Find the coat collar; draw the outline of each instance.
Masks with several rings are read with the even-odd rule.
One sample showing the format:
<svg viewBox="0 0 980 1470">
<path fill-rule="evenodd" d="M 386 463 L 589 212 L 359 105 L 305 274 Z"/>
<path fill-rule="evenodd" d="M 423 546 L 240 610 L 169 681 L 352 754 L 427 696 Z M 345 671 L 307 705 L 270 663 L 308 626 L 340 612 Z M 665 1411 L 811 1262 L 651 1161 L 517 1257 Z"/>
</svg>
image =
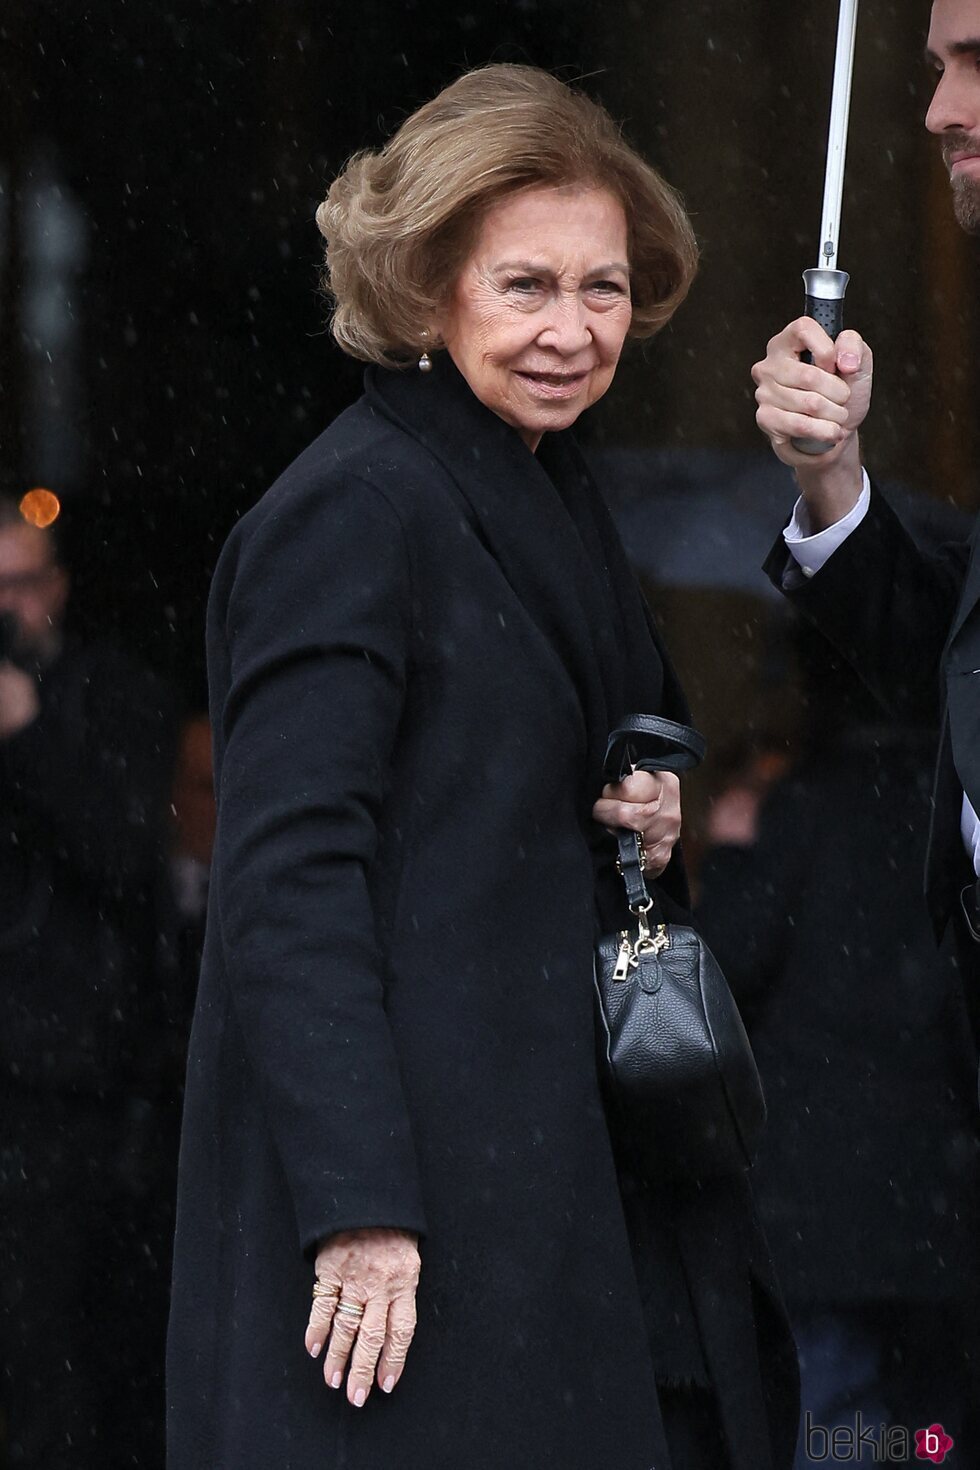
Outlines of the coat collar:
<svg viewBox="0 0 980 1470">
<path fill-rule="evenodd" d="M 946 646 L 946 660 L 948 665 L 952 654 L 955 662 L 954 645 L 960 640 L 959 636 L 963 631 L 968 619 L 980 600 L 980 553 L 978 553 L 978 533 L 980 533 L 980 518 L 975 523 L 970 538 L 970 553 L 965 577 Z M 965 658 L 972 658 L 973 654 L 969 651 L 964 654 Z"/>
<path fill-rule="evenodd" d="M 583 713 L 591 786 L 597 782 L 608 733 L 624 714 L 636 709 L 657 710 L 662 696 L 662 672 L 636 586 L 610 518 L 570 433 L 546 434 L 537 454 L 532 454 L 517 432 L 477 399 L 446 353 L 441 353 L 429 375 L 368 369 L 365 389 L 371 406 L 423 446 L 447 471 L 482 542 L 498 562 L 513 591 L 562 664 L 576 690 Z"/>
</svg>

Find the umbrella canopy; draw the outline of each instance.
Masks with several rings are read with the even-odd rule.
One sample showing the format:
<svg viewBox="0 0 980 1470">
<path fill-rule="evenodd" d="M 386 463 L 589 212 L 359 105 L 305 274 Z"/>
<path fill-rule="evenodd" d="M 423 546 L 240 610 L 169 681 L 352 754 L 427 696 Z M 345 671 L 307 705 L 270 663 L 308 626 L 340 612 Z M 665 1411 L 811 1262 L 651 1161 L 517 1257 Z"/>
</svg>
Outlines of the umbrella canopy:
<svg viewBox="0 0 980 1470">
<path fill-rule="evenodd" d="M 781 601 L 760 568 L 780 527 L 788 519 L 798 492 L 793 472 L 766 453 L 704 450 L 609 449 L 591 455 L 634 566 L 651 581 L 665 587 L 705 587 L 752 593 L 763 599 Z M 929 550 L 968 533 L 971 517 L 953 506 L 896 483 L 882 486 L 892 505 L 917 541 Z"/>
</svg>

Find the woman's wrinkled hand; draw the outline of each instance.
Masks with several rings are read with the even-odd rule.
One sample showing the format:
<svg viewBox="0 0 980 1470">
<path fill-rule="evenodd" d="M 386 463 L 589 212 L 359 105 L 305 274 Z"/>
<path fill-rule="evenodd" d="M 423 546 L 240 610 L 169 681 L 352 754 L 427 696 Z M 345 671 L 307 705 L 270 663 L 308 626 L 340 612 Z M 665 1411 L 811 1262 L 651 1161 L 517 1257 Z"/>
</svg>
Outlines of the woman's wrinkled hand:
<svg viewBox="0 0 980 1470">
<path fill-rule="evenodd" d="M 416 1235 L 395 1229 L 369 1228 L 339 1233 L 324 1240 L 316 1257 L 314 1297 L 305 1339 L 306 1349 L 314 1359 L 327 1344 L 323 1367 L 325 1381 L 331 1388 L 340 1388 L 348 1368 L 347 1397 L 352 1406 L 362 1407 L 376 1379 L 383 1392 L 391 1393 L 401 1377 L 416 1325 L 416 1292 L 421 1268 Z M 351 1309 L 363 1308 L 363 1315 Z"/>
<path fill-rule="evenodd" d="M 674 773 L 637 771 L 621 782 L 604 786 L 602 795 L 593 808 L 594 819 L 613 833 L 624 827 L 640 833 L 646 854 L 645 875 L 654 878 L 660 876 L 667 867 L 681 831 L 680 780 Z"/>
</svg>

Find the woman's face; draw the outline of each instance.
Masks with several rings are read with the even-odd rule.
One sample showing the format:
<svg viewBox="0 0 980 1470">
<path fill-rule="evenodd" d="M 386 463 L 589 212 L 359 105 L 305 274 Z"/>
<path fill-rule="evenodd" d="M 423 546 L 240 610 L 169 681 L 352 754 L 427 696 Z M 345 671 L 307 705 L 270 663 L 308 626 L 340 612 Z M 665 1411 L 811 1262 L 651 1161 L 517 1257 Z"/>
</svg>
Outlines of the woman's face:
<svg viewBox="0 0 980 1470">
<path fill-rule="evenodd" d="M 476 397 L 520 432 L 533 452 L 546 431 L 568 428 L 583 410 L 603 396 L 612 380 L 631 319 L 626 218 L 621 204 L 609 191 L 590 187 L 530 189 L 499 202 L 487 213 L 474 248 L 460 271 L 448 310 L 434 326 Z"/>
</svg>

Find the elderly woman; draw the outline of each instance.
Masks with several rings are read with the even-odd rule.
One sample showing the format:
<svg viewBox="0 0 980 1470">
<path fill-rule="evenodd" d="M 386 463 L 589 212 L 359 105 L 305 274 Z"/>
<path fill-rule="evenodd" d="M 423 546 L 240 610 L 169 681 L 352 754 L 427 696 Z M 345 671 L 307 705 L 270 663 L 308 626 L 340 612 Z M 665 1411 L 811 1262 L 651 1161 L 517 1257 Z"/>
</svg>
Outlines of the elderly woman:
<svg viewBox="0 0 980 1470">
<path fill-rule="evenodd" d="M 675 778 L 640 774 L 602 791 L 606 736 L 625 712 L 686 716 L 685 706 L 605 508 L 568 429 L 610 387 L 626 337 L 652 335 L 683 300 L 696 267 L 693 236 L 679 200 L 594 104 L 537 69 L 496 65 L 463 77 L 406 121 L 381 153 L 353 158 L 320 208 L 338 343 L 369 363 L 364 396 L 303 453 L 231 535 L 215 576 L 208 622 L 219 810 L 209 929 L 189 1067 L 169 1361 L 171 1470 L 757 1470 L 787 1465 L 795 1436 L 792 1354 L 743 1178 L 686 1195 L 627 1175 L 608 1127 L 595 1062 L 592 955 L 596 924 L 621 924 L 606 828 L 625 823 L 643 833 L 649 868 L 683 902 L 683 876 L 670 854 L 681 824 Z"/>
</svg>

